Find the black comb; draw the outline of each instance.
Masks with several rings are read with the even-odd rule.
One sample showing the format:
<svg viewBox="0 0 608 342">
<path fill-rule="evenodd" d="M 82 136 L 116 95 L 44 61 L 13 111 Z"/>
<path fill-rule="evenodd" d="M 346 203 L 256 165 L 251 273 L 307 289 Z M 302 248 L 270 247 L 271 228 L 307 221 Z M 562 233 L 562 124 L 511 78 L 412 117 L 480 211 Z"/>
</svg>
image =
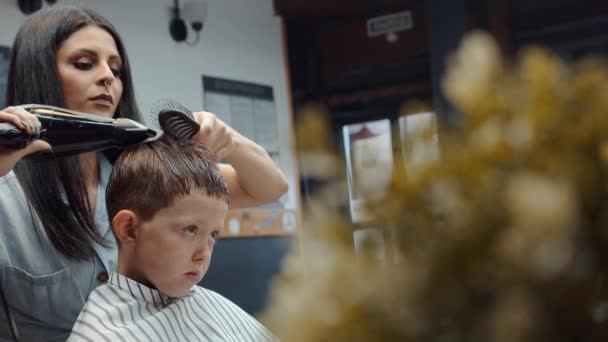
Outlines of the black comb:
<svg viewBox="0 0 608 342">
<path fill-rule="evenodd" d="M 157 107 L 164 108 L 158 111 L 158 117 L 159 123 L 163 131 L 178 141 L 183 141 L 191 139 L 200 129 L 200 125 L 195 121 L 191 111 L 174 100 L 165 100 Z"/>
</svg>

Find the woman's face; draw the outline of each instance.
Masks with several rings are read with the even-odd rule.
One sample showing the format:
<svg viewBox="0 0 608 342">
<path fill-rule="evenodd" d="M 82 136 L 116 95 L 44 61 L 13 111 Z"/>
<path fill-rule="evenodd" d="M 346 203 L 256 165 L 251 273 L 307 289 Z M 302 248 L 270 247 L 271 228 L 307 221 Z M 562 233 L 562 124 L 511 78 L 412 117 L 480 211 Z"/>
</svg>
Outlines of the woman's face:
<svg viewBox="0 0 608 342">
<path fill-rule="evenodd" d="M 86 113 L 97 114 L 109 118 L 113 117 L 117 106 L 122 96 L 123 86 L 120 76 L 122 69 L 122 60 L 113 37 L 106 31 L 100 27 L 90 25 L 76 31 L 63 42 L 57 51 L 57 67 L 62 83 L 65 103 L 68 109 Z"/>
</svg>

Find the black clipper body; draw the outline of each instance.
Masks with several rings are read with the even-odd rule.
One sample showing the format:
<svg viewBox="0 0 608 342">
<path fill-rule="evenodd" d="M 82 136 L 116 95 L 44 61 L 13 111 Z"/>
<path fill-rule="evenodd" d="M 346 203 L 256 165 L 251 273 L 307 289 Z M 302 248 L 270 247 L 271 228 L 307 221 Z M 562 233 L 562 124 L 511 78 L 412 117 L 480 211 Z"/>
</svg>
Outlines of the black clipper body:
<svg viewBox="0 0 608 342">
<path fill-rule="evenodd" d="M 31 113 L 36 115 L 41 124 L 39 134 L 28 134 L 20 130 L 10 123 L 0 123 L 0 146 L 17 149 L 25 147 L 29 142 L 35 139 L 41 139 L 47 141 L 53 148 L 53 152 L 43 152 L 30 155 L 25 158 L 49 158 L 122 147 L 128 146 L 156 139 L 157 132 L 133 120 L 121 118 L 112 119 L 51 106 L 32 104 L 20 106 Z"/>
</svg>

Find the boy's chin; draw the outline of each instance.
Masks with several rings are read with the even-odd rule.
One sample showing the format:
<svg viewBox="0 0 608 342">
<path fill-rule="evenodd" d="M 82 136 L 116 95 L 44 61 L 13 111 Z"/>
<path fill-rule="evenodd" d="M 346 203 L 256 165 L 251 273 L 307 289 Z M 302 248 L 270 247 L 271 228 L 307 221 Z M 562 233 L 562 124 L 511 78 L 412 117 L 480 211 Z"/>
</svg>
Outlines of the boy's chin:
<svg viewBox="0 0 608 342">
<path fill-rule="evenodd" d="M 172 298 L 179 298 L 184 296 L 188 294 L 192 288 L 193 286 L 194 285 L 190 285 L 188 286 L 178 287 L 174 287 L 170 289 L 159 289 L 162 294 Z"/>
</svg>

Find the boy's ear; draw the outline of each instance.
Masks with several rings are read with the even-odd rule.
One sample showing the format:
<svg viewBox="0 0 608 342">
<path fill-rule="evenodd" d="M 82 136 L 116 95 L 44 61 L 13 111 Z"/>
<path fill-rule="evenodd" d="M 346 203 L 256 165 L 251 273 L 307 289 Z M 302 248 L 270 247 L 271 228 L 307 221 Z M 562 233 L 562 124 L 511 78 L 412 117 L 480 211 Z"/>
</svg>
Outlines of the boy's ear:
<svg viewBox="0 0 608 342">
<path fill-rule="evenodd" d="M 139 222 L 139 218 L 133 211 L 129 210 L 121 210 L 116 214 L 112 220 L 112 228 L 118 241 L 122 244 L 126 244 L 131 243 L 136 241 L 138 234 Z"/>
</svg>

